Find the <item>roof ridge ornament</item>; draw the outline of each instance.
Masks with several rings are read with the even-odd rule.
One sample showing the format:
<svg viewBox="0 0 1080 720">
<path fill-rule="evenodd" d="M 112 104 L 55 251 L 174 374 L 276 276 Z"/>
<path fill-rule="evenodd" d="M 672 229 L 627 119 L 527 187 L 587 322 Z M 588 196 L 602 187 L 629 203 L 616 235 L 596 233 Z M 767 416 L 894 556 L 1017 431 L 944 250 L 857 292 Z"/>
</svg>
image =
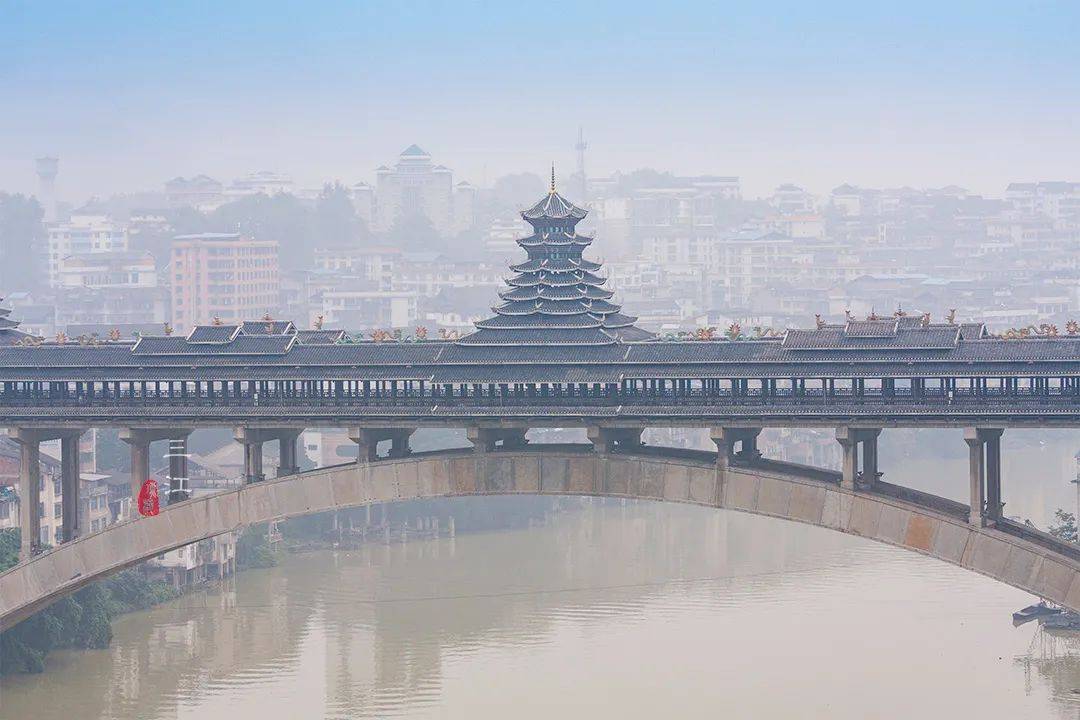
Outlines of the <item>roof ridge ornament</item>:
<svg viewBox="0 0 1080 720">
<path fill-rule="evenodd" d="M 556 192 L 555 169 L 555 165 L 552 161 L 551 171 L 551 175 L 550 194 L 555 194 Z"/>
</svg>

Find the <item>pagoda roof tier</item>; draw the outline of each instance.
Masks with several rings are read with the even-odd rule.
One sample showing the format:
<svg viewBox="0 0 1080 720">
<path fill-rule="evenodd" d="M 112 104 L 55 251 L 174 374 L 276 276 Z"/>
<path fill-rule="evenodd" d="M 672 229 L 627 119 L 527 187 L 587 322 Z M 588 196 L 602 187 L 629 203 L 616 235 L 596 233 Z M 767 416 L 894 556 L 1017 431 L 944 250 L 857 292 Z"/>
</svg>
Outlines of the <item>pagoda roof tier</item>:
<svg viewBox="0 0 1080 720">
<path fill-rule="evenodd" d="M 476 328 L 507 329 L 535 329 L 548 327 L 561 328 L 601 328 L 605 324 L 601 317 L 585 313 L 571 315 L 538 317 L 534 315 L 496 315 L 490 318 L 475 322 Z"/>
<path fill-rule="evenodd" d="M 513 287 L 531 287 L 539 285 L 545 285 L 553 287 L 583 284 L 595 286 L 600 286 L 606 283 L 606 278 L 585 271 L 556 274 L 542 271 L 536 272 L 522 273 L 507 280 L 508 284 Z"/>
<path fill-rule="evenodd" d="M 583 313 L 570 315 L 497 315 L 477 322 L 475 327 L 493 329 L 530 329 L 546 327 L 569 328 L 591 327 L 615 330 L 631 327 L 637 318 L 620 313 L 613 313 L 605 315 Z"/>
<path fill-rule="evenodd" d="M 498 293 L 503 300 L 531 300 L 542 299 L 555 300 L 576 299 L 607 300 L 613 296 L 615 292 L 600 287 L 583 283 L 575 285 L 556 286 L 538 285 L 527 287 L 518 287 Z"/>
<path fill-rule="evenodd" d="M 568 315 L 578 313 L 606 314 L 618 312 L 622 309 L 618 306 L 603 300 L 592 301 L 584 300 L 542 300 L 538 301 L 514 301 L 508 302 L 492 309 L 497 313 L 503 315 L 528 315 L 532 314 L 551 315 Z"/>
<path fill-rule="evenodd" d="M 552 187 L 551 191 L 535 205 L 521 213 L 523 219 L 534 224 L 538 220 L 561 220 L 568 219 L 576 221 L 581 220 L 587 215 L 587 211 L 573 204 L 562 196 Z"/>
<path fill-rule="evenodd" d="M 485 320 L 476 321 L 476 327 L 509 330 L 535 329 L 545 327 L 604 327 L 604 322 L 600 316 L 587 313 L 580 313 L 575 315 L 560 315 L 556 316 L 548 315 L 539 316 L 535 315 L 493 315 Z"/>
<path fill-rule="evenodd" d="M 463 345 L 499 345 L 510 346 L 533 345 L 610 345 L 617 341 L 616 335 L 599 328 L 546 328 L 505 330 L 481 329 L 457 341 Z"/>
<path fill-rule="evenodd" d="M 538 232 L 530 236 L 516 240 L 519 245 L 527 249 L 544 246 L 549 246 L 562 248 L 571 247 L 586 248 L 593 242 L 593 238 L 564 230 L 557 232 Z"/>
<path fill-rule="evenodd" d="M 631 328 L 638 318 L 635 316 L 626 315 L 620 312 L 603 315 L 603 326 L 607 329 Z M 652 338 L 652 333 L 647 333 L 648 337 Z"/>
<path fill-rule="evenodd" d="M 560 258 L 532 257 L 521 264 L 512 265 L 510 269 L 516 272 L 532 272 L 543 271 L 555 273 L 556 272 L 595 271 L 601 269 L 602 265 L 582 258 Z"/>
</svg>

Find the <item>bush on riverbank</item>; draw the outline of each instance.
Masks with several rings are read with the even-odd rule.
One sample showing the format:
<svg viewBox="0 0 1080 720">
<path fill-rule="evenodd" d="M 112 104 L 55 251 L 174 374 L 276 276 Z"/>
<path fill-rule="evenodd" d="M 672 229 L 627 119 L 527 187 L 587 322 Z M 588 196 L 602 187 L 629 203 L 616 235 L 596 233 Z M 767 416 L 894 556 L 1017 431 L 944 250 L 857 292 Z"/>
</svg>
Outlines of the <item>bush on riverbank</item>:
<svg viewBox="0 0 1080 720">
<path fill-rule="evenodd" d="M 279 563 L 279 552 L 268 542 L 268 524 L 261 524 L 245 528 L 241 533 L 236 545 L 236 565 L 238 569 L 261 568 L 273 567 Z"/>
</svg>

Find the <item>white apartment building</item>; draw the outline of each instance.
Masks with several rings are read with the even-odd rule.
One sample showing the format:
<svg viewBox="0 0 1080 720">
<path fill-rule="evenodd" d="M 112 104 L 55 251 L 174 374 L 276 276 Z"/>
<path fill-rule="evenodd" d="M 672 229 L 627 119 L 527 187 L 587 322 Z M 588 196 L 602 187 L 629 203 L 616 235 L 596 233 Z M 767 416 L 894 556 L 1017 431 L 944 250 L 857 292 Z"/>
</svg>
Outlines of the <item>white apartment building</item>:
<svg viewBox="0 0 1080 720">
<path fill-rule="evenodd" d="M 370 281 L 375 288 L 389 290 L 395 269 L 400 262 L 402 253 L 398 249 L 387 247 L 343 247 L 341 248 L 317 248 L 314 252 L 314 262 L 317 270 L 351 275 Z"/>
<path fill-rule="evenodd" d="M 294 194 L 295 190 L 295 184 L 292 178 L 286 175 L 269 171 L 259 171 L 234 180 L 225 193 L 228 200 L 260 194 L 271 196 L 283 193 Z"/>
<path fill-rule="evenodd" d="M 1080 220 L 1080 182 L 1035 182 L 1031 183 L 1011 183 L 1006 190 L 1006 198 L 1013 206 L 1015 210 L 1025 215 L 1040 215 L 1055 219 L 1071 218 Z"/>
<path fill-rule="evenodd" d="M 148 253 L 108 252 L 68 255 L 60 260 L 56 288 L 117 288 L 128 289 L 155 288 L 159 285 L 154 257 Z"/>
<path fill-rule="evenodd" d="M 704 267 L 707 290 L 704 302 L 713 306 L 746 304 L 753 293 L 772 282 L 788 277 L 792 272 L 796 247 L 792 237 L 771 231 L 756 229 L 748 229 L 722 235 L 714 232 L 658 235 L 642 238 L 642 259 L 661 267 L 673 267 L 683 265 L 698 265 Z"/>
<path fill-rule="evenodd" d="M 417 297 L 415 293 L 398 291 L 333 290 L 323 293 L 320 313 L 327 327 L 336 327 L 359 331 L 370 328 L 412 330 L 418 317 Z"/>
<path fill-rule="evenodd" d="M 812 214 L 815 210 L 815 198 L 802 187 L 790 183 L 786 183 L 777 187 L 769 200 L 769 205 L 782 215 L 799 215 Z"/>
<path fill-rule="evenodd" d="M 129 238 L 127 228 L 103 215 L 73 215 L 68 222 L 51 225 L 48 230 L 48 273 L 50 287 L 59 287 L 59 280 L 62 261 L 69 256 L 90 254 L 124 252 L 128 250 Z"/>
</svg>

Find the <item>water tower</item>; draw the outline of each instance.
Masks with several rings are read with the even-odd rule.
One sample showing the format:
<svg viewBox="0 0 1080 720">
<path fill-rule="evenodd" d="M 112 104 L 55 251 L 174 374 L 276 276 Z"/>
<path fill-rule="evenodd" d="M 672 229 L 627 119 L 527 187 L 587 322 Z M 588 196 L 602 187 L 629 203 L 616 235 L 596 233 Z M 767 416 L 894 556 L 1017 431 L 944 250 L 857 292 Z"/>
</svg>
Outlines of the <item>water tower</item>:
<svg viewBox="0 0 1080 720">
<path fill-rule="evenodd" d="M 46 156 L 35 159 L 36 170 L 39 180 L 38 199 L 43 208 L 45 222 L 55 222 L 57 213 L 55 190 L 55 183 L 58 173 L 58 167 L 59 161 L 57 157 Z"/>
</svg>

